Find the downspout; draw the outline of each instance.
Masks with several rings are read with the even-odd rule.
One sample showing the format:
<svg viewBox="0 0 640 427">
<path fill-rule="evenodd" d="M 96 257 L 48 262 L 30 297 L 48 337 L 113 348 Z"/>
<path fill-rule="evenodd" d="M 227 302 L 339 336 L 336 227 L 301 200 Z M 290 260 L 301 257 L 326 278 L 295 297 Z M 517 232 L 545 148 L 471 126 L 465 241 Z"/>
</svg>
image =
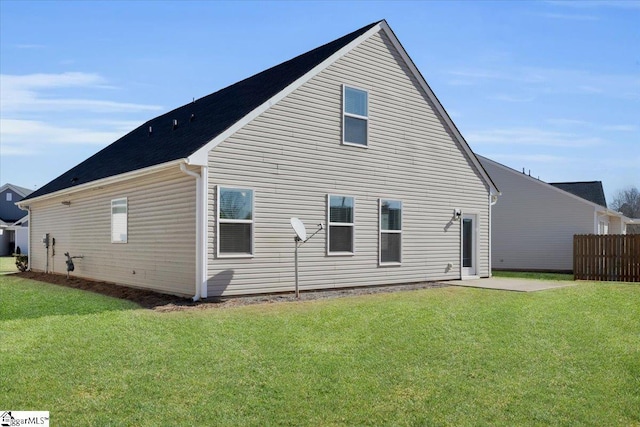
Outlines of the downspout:
<svg viewBox="0 0 640 427">
<path fill-rule="evenodd" d="M 200 237 L 203 233 L 202 224 L 202 203 L 203 203 L 201 195 L 202 179 L 201 175 L 186 168 L 186 163 L 180 163 L 180 170 L 187 175 L 194 177 L 196 180 L 196 266 L 195 295 L 192 297 L 193 301 L 197 301 L 201 299 L 202 267 L 202 257 L 203 249 Z"/>
<path fill-rule="evenodd" d="M 492 208 L 498 201 L 498 196 L 490 193 L 489 198 L 489 229 L 488 238 L 489 268 L 489 278 L 493 277 L 492 276 Z"/>
<path fill-rule="evenodd" d="M 29 257 L 28 266 L 28 270 L 26 271 L 31 271 L 31 258 L 33 245 L 31 240 L 32 232 L 31 214 L 31 210 L 30 206 L 27 206 L 28 215 L 27 217 L 28 227 L 27 233 L 28 231 L 28 246 L 27 250 L 28 250 L 27 256 Z"/>
</svg>

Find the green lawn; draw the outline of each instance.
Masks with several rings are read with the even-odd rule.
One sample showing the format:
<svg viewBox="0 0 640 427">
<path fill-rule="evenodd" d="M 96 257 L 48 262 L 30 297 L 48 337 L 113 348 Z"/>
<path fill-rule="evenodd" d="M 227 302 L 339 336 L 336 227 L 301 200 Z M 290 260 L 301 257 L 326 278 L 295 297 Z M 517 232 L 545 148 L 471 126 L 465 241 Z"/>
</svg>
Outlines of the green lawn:
<svg viewBox="0 0 640 427">
<path fill-rule="evenodd" d="M 640 285 L 588 283 L 544 292 L 524 293 L 454 287 L 296 303 L 280 303 L 163 313 L 138 308 L 131 303 L 81 291 L 42 284 L 10 276 L 0 277 L 0 409 L 50 410 L 52 425 L 256 425 L 445 425 L 456 426 L 499 425 L 640 425 Z"/>
<path fill-rule="evenodd" d="M 492 275 L 496 277 L 508 277 L 528 279 L 544 280 L 563 281 L 573 281 L 574 279 L 573 274 L 556 273 L 536 272 L 526 272 L 504 271 L 496 271 L 492 271 Z"/>
<path fill-rule="evenodd" d="M 16 272 L 18 271 L 15 264 L 15 257 L 0 257 L 0 274 L 5 274 L 9 273 Z"/>
</svg>

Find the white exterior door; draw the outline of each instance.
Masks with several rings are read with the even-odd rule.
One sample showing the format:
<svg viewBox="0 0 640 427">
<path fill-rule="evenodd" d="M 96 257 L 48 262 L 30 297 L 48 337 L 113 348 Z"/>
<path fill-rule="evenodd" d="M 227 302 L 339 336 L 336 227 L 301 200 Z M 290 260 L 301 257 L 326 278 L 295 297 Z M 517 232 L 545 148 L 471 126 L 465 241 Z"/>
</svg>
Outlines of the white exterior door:
<svg viewBox="0 0 640 427">
<path fill-rule="evenodd" d="M 462 220 L 461 256 L 462 260 L 462 277 L 475 276 L 477 275 L 477 215 L 473 214 L 464 214 Z"/>
</svg>

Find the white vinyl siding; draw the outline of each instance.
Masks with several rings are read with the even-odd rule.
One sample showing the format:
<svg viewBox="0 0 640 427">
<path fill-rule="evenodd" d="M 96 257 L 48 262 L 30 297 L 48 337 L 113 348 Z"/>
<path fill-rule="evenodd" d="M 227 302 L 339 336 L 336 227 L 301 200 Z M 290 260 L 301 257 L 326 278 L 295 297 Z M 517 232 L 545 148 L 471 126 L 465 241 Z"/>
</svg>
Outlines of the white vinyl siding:
<svg viewBox="0 0 640 427">
<path fill-rule="evenodd" d="M 353 255 L 355 251 L 354 247 L 355 233 L 355 201 L 353 197 L 336 195 L 327 195 L 328 205 L 327 209 L 328 213 L 327 224 L 328 222 L 327 237 L 327 251 L 328 255 Z"/>
<path fill-rule="evenodd" d="M 368 146 L 368 92 L 364 90 L 343 85 L 343 143 L 350 145 L 364 146 Z"/>
<path fill-rule="evenodd" d="M 400 265 L 402 258 L 402 201 L 381 199 L 379 208 L 380 224 L 379 250 L 380 256 L 380 265 Z"/>
<path fill-rule="evenodd" d="M 254 222 L 253 211 L 254 207 L 253 202 L 253 190 L 249 189 L 218 187 L 218 198 L 217 202 L 218 212 L 217 216 L 218 220 L 217 241 L 218 257 L 244 257 L 253 255 L 253 232 Z"/>
<path fill-rule="evenodd" d="M 569 271 L 573 269 L 573 235 L 578 234 L 593 234 L 598 231 L 593 205 L 539 180 L 485 158 L 480 157 L 480 161 L 502 193 L 491 212 L 492 232 L 492 263 L 494 269 Z"/>
<path fill-rule="evenodd" d="M 294 291 L 293 231 L 288 220 L 296 216 L 310 229 L 323 222 L 326 228 L 300 248 L 300 290 L 407 283 L 428 280 L 460 279 L 461 222 L 450 222 L 454 208 L 477 211 L 479 215 L 478 275 L 489 276 L 489 191 L 480 174 L 455 140 L 386 35 L 382 32 L 371 37 L 256 118 L 209 153 L 209 234 L 214 235 L 216 218 L 215 193 L 217 185 L 251 188 L 255 191 L 254 257 L 250 259 L 216 259 L 215 239 L 210 239 L 208 263 L 208 296 Z M 353 256 L 328 256 L 327 239 L 328 227 L 327 194 L 353 196 L 356 206 Z M 343 86 L 368 88 L 368 149 L 349 149 L 342 144 Z M 379 268 L 379 202 L 381 198 L 402 201 L 402 265 L 392 268 Z M 446 269 L 450 261 L 454 268 Z"/>
<path fill-rule="evenodd" d="M 195 178 L 186 175 L 176 167 L 124 182 L 107 185 L 100 188 L 81 191 L 41 201 L 32 201 L 30 219 L 31 237 L 29 259 L 32 268 L 36 271 L 45 271 L 47 253 L 41 242 L 42 235 L 46 233 L 56 239 L 55 252 L 49 251 L 49 270 L 55 273 L 66 274 L 64 252 L 69 252 L 72 256 L 83 255 L 81 259 L 74 260 L 75 270 L 71 275 L 185 296 L 193 296 L 195 292 L 196 250 L 195 218 L 196 200 Z M 127 245 L 111 244 L 111 201 L 127 195 Z M 70 205 L 63 205 L 61 201 L 71 201 Z"/>
<path fill-rule="evenodd" d="M 127 220 L 127 198 L 123 198 L 119 199 L 111 200 L 111 243 L 127 243 L 127 233 L 128 229 Z"/>
</svg>

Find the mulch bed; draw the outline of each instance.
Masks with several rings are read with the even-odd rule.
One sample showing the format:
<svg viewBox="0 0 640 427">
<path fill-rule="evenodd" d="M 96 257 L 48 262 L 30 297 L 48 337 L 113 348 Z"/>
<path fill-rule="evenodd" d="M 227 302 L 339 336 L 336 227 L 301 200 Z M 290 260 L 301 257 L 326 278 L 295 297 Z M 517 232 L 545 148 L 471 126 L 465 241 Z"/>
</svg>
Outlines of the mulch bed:
<svg viewBox="0 0 640 427">
<path fill-rule="evenodd" d="M 34 272 L 16 273 L 17 277 L 39 281 L 72 288 L 85 290 L 117 298 L 129 300 L 144 308 L 165 312 L 174 311 L 217 308 L 255 304 L 282 302 L 307 301 L 370 294 L 387 293 L 412 290 L 446 287 L 448 284 L 437 282 L 425 282 L 397 285 L 337 289 L 300 292 L 300 300 L 296 299 L 294 293 L 272 294 L 252 296 L 209 298 L 195 302 L 190 299 L 158 293 L 153 291 L 122 286 L 107 282 L 90 280 L 71 276 L 67 280 L 66 275 Z"/>
</svg>

